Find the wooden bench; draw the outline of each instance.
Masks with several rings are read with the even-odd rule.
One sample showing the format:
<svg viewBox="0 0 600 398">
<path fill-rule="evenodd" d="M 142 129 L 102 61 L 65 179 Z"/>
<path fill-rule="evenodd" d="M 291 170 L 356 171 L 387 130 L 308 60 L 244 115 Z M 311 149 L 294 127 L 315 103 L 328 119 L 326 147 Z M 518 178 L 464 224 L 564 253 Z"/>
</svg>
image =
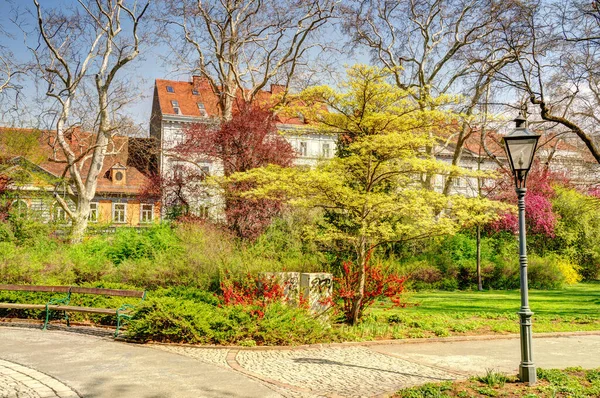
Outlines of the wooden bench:
<svg viewBox="0 0 600 398">
<path fill-rule="evenodd" d="M 131 311 L 136 307 L 131 304 L 123 304 L 117 309 L 98 308 L 74 306 L 69 305 L 72 294 L 83 294 L 140 298 L 142 302 L 146 295 L 146 291 L 133 290 L 115 289 L 95 288 L 72 286 L 46 286 L 24 285 L 0 285 L 0 291 L 18 291 L 35 292 L 58 293 L 66 294 L 65 296 L 50 299 L 46 304 L 0 303 L 0 308 L 9 309 L 29 309 L 46 310 L 46 315 L 43 330 L 47 329 L 50 311 L 63 311 L 68 326 L 70 326 L 69 321 L 68 312 L 75 312 L 116 315 L 117 319 L 117 326 L 114 336 L 117 337 L 120 329 L 122 318 L 131 319 Z"/>
</svg>

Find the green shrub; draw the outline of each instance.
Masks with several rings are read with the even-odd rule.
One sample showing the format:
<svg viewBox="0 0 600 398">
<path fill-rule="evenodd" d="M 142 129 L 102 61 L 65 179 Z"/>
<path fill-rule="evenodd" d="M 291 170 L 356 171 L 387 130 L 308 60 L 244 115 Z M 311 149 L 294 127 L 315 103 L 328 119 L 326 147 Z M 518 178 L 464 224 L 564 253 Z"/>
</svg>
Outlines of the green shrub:
<svg viewBox="0 0 600 398">
<path fill-rule="evenodd" d="M 529 287 L 535 289 L 560 289 L 563 285 L 565 281 L 565 277 L 561 271 L 556 257 L 554 256 L 541 257 L 534 255 L 529 255 L 528 273 Z"/>
<path fill-rule="evenodd" d="M 163 296 L 152 298 L 138 308 L 127 330 L 128 337 L 142 341 L 174 342 L 204 344 L 284 345 L 303 344 L 336 340 L 336 333 L 324 324 L 312 318 L 306 310 L 292 307 L 279 303 L 269 304 L 261 315 L 249 307 L 237 306 L 217 306 L 211 303 L 179 297 Z M 188 297 L 195 296 L 189 291 L 180 291 Z M 202 296 L 203 301 L 212 301 L 208 296 Z M 162 291 L 162 294 L 175 294 L 171 291 Z"/>
</svg>

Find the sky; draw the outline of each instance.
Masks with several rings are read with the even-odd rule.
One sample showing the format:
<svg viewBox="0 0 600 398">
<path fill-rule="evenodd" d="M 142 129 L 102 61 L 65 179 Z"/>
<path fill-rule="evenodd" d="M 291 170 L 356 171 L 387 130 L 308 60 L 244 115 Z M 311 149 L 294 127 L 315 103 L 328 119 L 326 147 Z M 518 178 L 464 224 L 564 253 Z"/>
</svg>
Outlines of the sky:
<svg viewBox="0 0 600 398">
<path fill-rule="evenodd" d="M 153 44 L 144 47 L 141 55 L 136 59 L 126 66 L 126 73 L 135 76 L 139 93 L 139 98 L 127 106 L 126 113 L 147 132 L 150 115 L 154 83 L 154 79 L 188 80 L 189 77 L 174 73 L 173 68 L 163 63 L 159 56 L 169 50 L 162 46 Z M 31 52 L 24 43 L 31 45 L 37 42 L 37 37 L 30 36 L 25 40 L 23 31 L 33 31 L 35 21 L 30 13 L 34 10 L 33 0 L 0 0 L 0 24 L 12 37 L 1 36 L 1 44 L 5 46 L 14 54 L 16 60 L 32 60 Z M 37 95 L 35 85 L 31 82 L 24 85 L 23 96 L 23 103 L 31 105 Z M 68 5 L 77 2 L 74 0 L 40 0 L 42 9 Z M 15 18 L 19 24 L 14 24 Z"/>
<path fill-rule="evenodd" d="M 169 79 L 186 81 L 190 79 L 189 75 L 177 72 L 173 66 L 165 64 L 161 57 L 169 53 L 168 46 L 154 43 L 144 43 L 140 56 L 128 64 L 122 71 L 131 77 L 137 88 L 137 99 L 127 105 L 125 113 L 141 126 L 142 132 L 148 132 L 148 126 L 151 110 L 154 83 L 154 79 Z M 18 61 L 32 60 L 32 53 L 25 44 L 32 46 L 37 45 L 38 37 L 33 33 L 25 36 L 23 32 L 34 32 L 36 20 L 34 16 L 35 8 L 32 0 L 0 0 L 0 26 L 7 31 L 10 37 L 1 37 L 1 44 L 9 49 Z M 44 96 L 43 87 L 36 89 L 35 84 L 31 81 L 25 83 L 21 99 L 23 104 L 34 108 L 34 99 Z M 61 8 L 77 5 L 76 0 L 40 0 L 42 9 Z M 359 62 L 367 62 L 368 58 L 363 55 L 355 55 L 351 58 L 348 56 L 335 53 L 341 71 L 343 66 Z M 330 39 L 334 35 L 339 36 L 334 27 L 322 33 Z M 31 125 L 21 127 L 37 127 L 35 119 L 28 122 L 19 122 Z M 0 125 L 10 123 L 5 120 L 0 119 Z"/>
</svg>

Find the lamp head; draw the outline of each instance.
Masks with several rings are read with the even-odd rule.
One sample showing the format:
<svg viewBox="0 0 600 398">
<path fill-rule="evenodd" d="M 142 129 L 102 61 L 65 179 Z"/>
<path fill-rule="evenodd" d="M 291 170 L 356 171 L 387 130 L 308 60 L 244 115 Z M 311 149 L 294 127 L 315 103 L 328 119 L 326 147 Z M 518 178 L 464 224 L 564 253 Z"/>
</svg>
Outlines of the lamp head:
<svg viewBox="0 0 600 398">
<path fill-rule="evenodd" d="M 508 157 L 510 166 L 514 176 L 517 188 L 524 188 L 527 175 L 532 165 L 535 152 L 540 135 L 531 132 L 527 127 L 527 119 L 520 114 L 515 120 L 516 125 L 514 130 L 503 138 L 504 147 Z"/>
</svg>

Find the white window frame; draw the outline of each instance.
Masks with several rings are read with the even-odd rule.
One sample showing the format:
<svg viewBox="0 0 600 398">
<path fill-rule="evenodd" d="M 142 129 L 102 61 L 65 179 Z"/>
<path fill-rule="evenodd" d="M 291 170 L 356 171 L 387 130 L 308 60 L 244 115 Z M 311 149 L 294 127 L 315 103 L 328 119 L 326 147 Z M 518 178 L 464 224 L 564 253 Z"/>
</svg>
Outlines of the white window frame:
<svg viewBox="0 0 600 398">
<path fill-rule="evenodd" d="M 177 100 L 171 100 L 171 104 L 175 113 L 177 114 L 181 114 L 181 112 L 179 104 Z"/>
<path fill-rule="evenodd" d="M 142 203 L 140 205 L 140 223 L 152 223 L 154 220 L 154 204 Z M 148 210 L 143 208 L 146 206 L 150 206 L 149 215 L 149 219 L 144 219 L 144 214 L 149 212 L 148 211 Z"/>
<path fill-rule="evenodd" d="M 26 215 L 29 211 L 29 206 L 27 202 L 25 200 L 21 199 L 15 199 L 11 204 L 11 211 L 14 207 L 16 210 L 15 204 L 19 203 L 23 203 L 25 206 L 24 210 L 23 211 L 19 210 L 20 214 Z"/>
<path fill-rule="evenodd" d="M 127 203 L 119 202 L 116 202 L 112 203 L 112 222 L 118 224 L 125 224 L 127 221 Z M 116 207 L 122 205 L 123 207 L 123 221 L 117 220 L 115 216 L 116 216 Z M 119 212 L 121 211 L 120 209 Z"/>
<path fill-rule="evenodd" d="M 308 156 L 308 142 L 304 141 L 301 141 L 299 144 L 299 155 L 304 157 Z"/>
<path fill-rule="evenodd" d="M 68 220 L 68 216 L 66 212 L 58 202 L 57 200 L 53 205 L 52 210 L 52 220 L 55 222 L 66 223 Z"/>
<path fill-rule="evenodd" d="M 197 213 L 200 218 L 207 219 L 209 218 L 209 206 L 207 205 L 202 205 L 198 207 L 198 211 Z"/>
<path fill-rule="evenodd" d="M 202 117 L 206 117 L 207 115 L 207 114 L 204 103 L 200 102 L 197 103 L 197 104 L 199 111 L 199 112 Z"/>
<path fill-rule="evenodd" d="M 330 158 L 331 156 L 331 148 L 330 143 L 327 142 L 322 144 L 322 153 L 324 158 Z"/>
<path fill-rule="evenodd" d="M 92 223 L 97 223 L 99 218 L 99 203 L 97 202 L 91 202 L 90 205 L 90 211 L 88 217 L 88 221 Z"/>
<path fill-rule="evenodd" d="M 210 176 L 210 166 L 200 166 L 201 173 L 200 180 L 203 181 L 208 177 Z"/>
</svg>

